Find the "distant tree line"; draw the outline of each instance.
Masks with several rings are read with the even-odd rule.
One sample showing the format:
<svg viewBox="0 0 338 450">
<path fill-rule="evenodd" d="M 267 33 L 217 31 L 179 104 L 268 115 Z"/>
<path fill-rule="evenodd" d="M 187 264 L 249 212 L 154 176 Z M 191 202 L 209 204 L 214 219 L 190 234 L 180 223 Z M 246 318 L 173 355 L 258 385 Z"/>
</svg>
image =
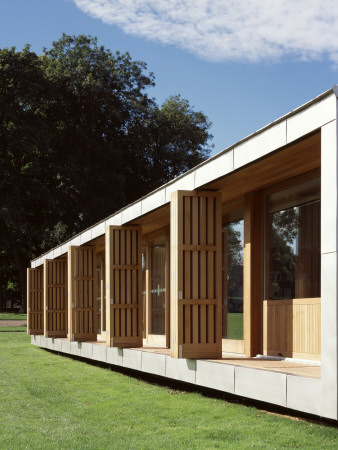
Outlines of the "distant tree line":
<svg viewBox="0 0 338 450">
<path fill-rule="evenodd" d="M 97 39 L 89 36 L 70 36 L 64 35 L 38 56 L 28 45 L 21 50 L 0 48 L 0 311 L 6 301 L 20 298 L 24 307 L 26 300 L 26 270 L 30 260 L 136 199 L 206 159 L 210 152 L 210 123 L 203 113 L 194 111 L 188 101 L 177 95 L 169 98 L 160 106 L 147 94 L 154 85 L 154 77 L 144 62 L 134 61 L 129 54 L 114 53 L 97 44 Z"/>
</svg>

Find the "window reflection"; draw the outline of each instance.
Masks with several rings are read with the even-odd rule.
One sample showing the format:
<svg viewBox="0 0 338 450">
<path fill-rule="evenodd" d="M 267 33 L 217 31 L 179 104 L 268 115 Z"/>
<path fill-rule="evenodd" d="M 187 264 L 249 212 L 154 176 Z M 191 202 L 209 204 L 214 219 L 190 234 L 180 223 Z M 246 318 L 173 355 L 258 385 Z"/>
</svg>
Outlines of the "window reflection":
<svg viewBox="0 0 338 450">
<path fill-rule="evenodd" d="M 266 299 L 273 299 L 311 298 L 320 296 L 320 179 L 317 178 L 287 189 L 271 194 L 267 199 L 267 222 L 266 265 L 267 269 L 266 278 Z"/>
<path fill-rule="evenodd" d="M 150 261 L 151 265 L 150 278 L 150 303 L 149 332 L 152 334 L 165 334 L 165 298 L 166 288 L 165 284 L 166 262 L 166 257 L 165 236 L 162 236 L 150 242 Z"/>
<path fill-rule="evenodd" d="M 222 331 L 222 338 L 243 340 L 243 248 L 244 250 L 243 242 L 244 230 L 243 211 L 241 210 L 223 217 L 222 237 L 223 243 L 223 280 Z"/>
</svg>

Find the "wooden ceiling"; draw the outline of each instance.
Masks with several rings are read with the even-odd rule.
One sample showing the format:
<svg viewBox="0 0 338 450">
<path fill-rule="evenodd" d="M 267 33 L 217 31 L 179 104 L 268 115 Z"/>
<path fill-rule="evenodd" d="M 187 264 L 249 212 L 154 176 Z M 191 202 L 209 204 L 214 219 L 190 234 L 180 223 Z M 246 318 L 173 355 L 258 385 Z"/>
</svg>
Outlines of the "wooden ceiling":
<svg viewBox="0 0 338 450">
<path fill-rule="evenodd" d="M 259 190 L 284 180 L 291 178 L 320 167 L 321 165 L 321 136 L 319 131 L 312 135 L 293 144 L 287 146 L 251 164 L 209 184 L 202 189 L 221 191 L 223 202 L 238 198 L 249 192 Z"/>
</svg>

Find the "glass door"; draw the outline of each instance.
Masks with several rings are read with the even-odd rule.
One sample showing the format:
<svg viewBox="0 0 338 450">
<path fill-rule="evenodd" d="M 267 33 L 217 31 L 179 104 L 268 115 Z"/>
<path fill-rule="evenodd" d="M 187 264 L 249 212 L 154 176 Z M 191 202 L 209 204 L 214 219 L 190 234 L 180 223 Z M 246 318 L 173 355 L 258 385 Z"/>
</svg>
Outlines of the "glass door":
<svg viewBox="0 0 338 450">
<path fill-rule="evenodd" d="M 238 353 L 243 353 L 243 264 L 244 242 L 244 228 L 243 211 L 242 209 L 223 216 L 222 231 L 222 290 L 223 294 L 222 313 L 222 329 L 223 351 Z"/>
</svg>

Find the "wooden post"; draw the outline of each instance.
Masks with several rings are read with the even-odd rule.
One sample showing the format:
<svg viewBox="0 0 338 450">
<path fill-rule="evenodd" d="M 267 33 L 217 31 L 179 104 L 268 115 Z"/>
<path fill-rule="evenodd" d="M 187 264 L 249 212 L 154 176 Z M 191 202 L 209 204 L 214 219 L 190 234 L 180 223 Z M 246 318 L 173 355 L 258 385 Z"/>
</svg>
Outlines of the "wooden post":
<svg viewBox="0 0 338 450">
<path fill-rule="evenodd" d="M 68 305 L 68 332 L 67 336 L 70 341 L 97 341 L 97 310 L 96 287 L 96 251 L 94 246 L 84 246 L 78 247 L 74 246 L 70 246 L 68 250 L 68 296 L 69 300 Z"/>
<path fill-rule="evenodd" d="M 262 351 L 262 342 L 263 338 L 262 333 L 263 299 L 264 293 L 264 273 L 263 250 L 264 231 L 263 212 L 264 211 L 263 196 L 259 193 L 251 193 L 246 195 L 245 199 L 244 218 L 244 251 L 243 284 L 243 312 L 244 310 L 243 322 L 244 352 L 246 356 L 251 357 Z"/>
<path fill-rule="evenodd" d="M 33 269 L 29 268 L 27 270 L 27 319 L 28 317 L 27 332 L 28 334 L 37 335 L 42 335 L 44 332 L 43 302 L 43 271 L 42 267 Z"/>
<path fill-rule="evenodd" d="M 220 358 L 222 350 L 222 245 L 221 212 L 221 194 L 216 192 L 201 192 L 177 191 L 172 194 L 171 205 L 171 356 L 177 358 Z"/>
<path fill-rule="evenodd" d="M 142 254 L 141 227 L 135 226 L 108 226 L 106 229 L 106 315 L 107 319 L 106 342 L 108 347 L 142 347 Z"/>
</svg>

